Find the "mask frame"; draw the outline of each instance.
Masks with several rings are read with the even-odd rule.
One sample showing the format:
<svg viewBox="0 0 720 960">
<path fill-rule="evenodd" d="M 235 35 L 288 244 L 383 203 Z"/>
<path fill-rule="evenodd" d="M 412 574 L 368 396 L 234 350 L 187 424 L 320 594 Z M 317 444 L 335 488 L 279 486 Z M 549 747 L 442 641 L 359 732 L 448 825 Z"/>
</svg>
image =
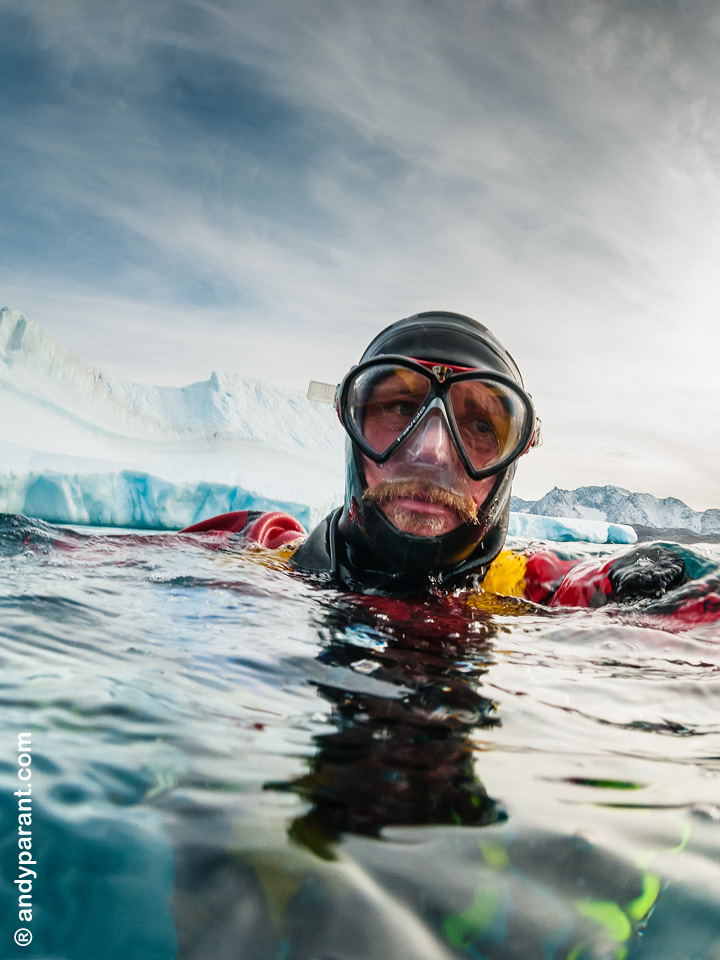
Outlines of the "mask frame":
<svg viewBox="0 0 720 960">
<path fill-rule="evenodd" d="M 541 423 L 536 414 L 532 398 L 517 381 L 503 374 L 478 368 L 458 368 L 447 364 L 422 361 L 399 355 L 383 354 L 361 362 L 350 370 L 336 390 L 335 405 L 339 418 L 356 449 L 378 465 L 385 464 L 419 426 L 431 409 L 437 409 L 438 401 L 442 404 L 444 416 L 451 438 L 465 470 L 471 479 L 478 480 L 501 473 L 532 447 L 541 445 Z M 449 396 L 451 385 L 466 381 L 473 381 L 490 384 L 498 384 L 514 394 L 521 403 L 526 413 L 524 428 L 513 448 L 502 458 L 485 467 L 474 468 L 460 436 Z M 384 366 L 400 367 L 420 374 L 431 384 L 428 394 L 408 424 L 384 451 L 378 452 L 362 436 L 348 410 L 348 399 L 356 377 L 370 369 Z"/>
</svg>

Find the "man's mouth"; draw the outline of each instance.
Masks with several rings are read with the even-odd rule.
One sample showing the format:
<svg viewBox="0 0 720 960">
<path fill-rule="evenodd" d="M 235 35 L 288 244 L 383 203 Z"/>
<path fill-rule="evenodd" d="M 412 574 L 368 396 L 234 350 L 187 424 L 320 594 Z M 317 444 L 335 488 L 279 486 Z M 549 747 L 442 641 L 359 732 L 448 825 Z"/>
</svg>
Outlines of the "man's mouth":
<svg viewBox="0 0 720 960">
<path fill-rule="evenodd" d="M 417 480 L 408 481 L 382 481 L 368 487 L 364 493 L 363 500 L 383 507 L 393 503 L 407 510 L 431 516 L 440 516 L 445 514 L 448 508 L 454 511 L 463 522 L 477 523 L 478 507 L 473 499 L 437 485 Z"/>
</svg>

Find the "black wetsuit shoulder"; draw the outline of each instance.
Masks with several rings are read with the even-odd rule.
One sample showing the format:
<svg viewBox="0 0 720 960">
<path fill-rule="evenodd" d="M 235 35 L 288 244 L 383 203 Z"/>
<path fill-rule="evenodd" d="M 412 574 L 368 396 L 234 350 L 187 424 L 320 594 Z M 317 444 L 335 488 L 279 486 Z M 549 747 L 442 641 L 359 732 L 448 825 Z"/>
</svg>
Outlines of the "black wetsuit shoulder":
<svg viewBox="0 0 720 960">
<path fill-rule="evenodd" d="M 289 564 L 291 568 L 308 573 L 334 573 L 333 567 L 334 551 L 331 541 L 331 531 L 334 519 L 339 514 L 340 508 L 322 520 L 295 551 L 290 559 Z"/>
</svg>

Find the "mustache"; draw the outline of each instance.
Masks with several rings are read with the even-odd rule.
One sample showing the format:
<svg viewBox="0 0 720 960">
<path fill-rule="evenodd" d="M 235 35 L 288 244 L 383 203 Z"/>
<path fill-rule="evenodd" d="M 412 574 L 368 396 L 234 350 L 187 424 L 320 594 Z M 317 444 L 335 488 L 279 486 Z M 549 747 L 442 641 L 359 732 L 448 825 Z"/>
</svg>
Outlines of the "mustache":
<svg viewBox="0 0 720 960">
<path fill-rule="evenodd" d="M 382 481 L 368 487 L 363 494 L 363 500 L 381 506 L 399 499 L 416 499 L 426 502 L 444 505 L 454 509 L 463 521 L 469 523 L 478 523 L 478 506 L 471 497 L 462 495 L 438 485 L 418 480 L 406 481 Z"/>
</svg>

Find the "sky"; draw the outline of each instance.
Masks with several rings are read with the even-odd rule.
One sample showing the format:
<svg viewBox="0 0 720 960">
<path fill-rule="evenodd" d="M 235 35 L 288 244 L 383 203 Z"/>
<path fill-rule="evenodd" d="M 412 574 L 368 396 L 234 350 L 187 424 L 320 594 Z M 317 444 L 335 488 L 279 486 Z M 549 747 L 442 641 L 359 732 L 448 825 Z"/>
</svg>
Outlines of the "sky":
<svg viewBox="0 0 720 960">
<path fill-rule="evenodd" d="M 720 506 L 720 379 L 717 374 L 720 306 L 720 11 L 715 0 L 267 0 L 253 2 L 175 0 L 0 1 L 0 305 L 22 310 L 69 350 L 112 373 L 151 383 L 179 385 L 208 378 L 213 370 L 302 387 L 311 379 L 338 382 L 380 328 L 423 309 L 465 312 L 489 326 L 517 359 L 543 422 L 545 445 L 520 462 L 514 492 L 535 499 L 551 488 L 610 483 L 659 496 L 678 496 L 696 509 Z"/>
</svg>

